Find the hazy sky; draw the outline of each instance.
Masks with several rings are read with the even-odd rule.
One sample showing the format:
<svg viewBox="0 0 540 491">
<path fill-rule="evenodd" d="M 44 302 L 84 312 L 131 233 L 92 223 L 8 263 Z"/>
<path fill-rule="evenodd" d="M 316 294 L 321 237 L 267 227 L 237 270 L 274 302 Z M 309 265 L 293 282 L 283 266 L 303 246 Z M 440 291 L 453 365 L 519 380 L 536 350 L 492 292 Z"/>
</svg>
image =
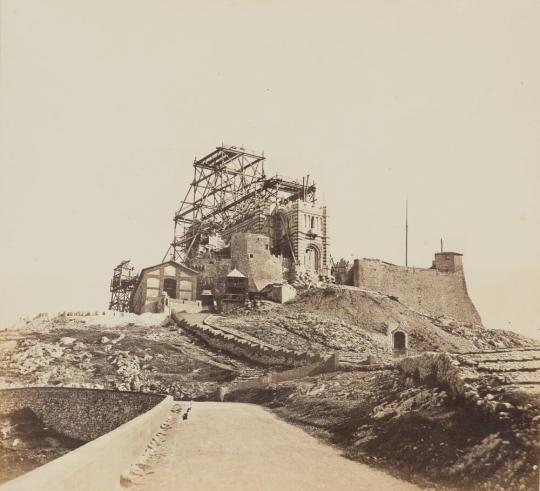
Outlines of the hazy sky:
<svg viewBox="0 0 540 491">
<path fill-rule="evenodd" d="M 297 177 L 310 173 L 329 209 L 333 257 L 375 257 L 399 264 L 404 264 L 404 201 L 409 192 L 410 264 L 428 267 L 442 237 L 447 249 L 463 252 L 469 291 L 486 325 L 539 336 L 540 248 L 540 1 L 494 1 L 271 1 L 3 0 L 1 14 L 0 90 L 1 98 L 0 265 L 1 327 L 24 315 L 45 311 L 107 308 L 112 267 L 130 257 L 138 268 L 159 262 L 172 239 L 173 215 L 190 182 L 193 162 L 223 142 L 265 152 L 268 172 Z"/>
</svg>

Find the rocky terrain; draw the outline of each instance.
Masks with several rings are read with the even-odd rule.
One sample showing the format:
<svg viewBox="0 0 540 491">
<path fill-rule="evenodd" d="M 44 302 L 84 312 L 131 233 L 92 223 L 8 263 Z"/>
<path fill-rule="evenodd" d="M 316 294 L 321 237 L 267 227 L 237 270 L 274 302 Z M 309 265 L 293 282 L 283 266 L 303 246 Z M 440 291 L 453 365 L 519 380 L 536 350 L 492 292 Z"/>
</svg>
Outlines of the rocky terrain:
<svg viewBox="0 0 540 491">
<path fill-rule="evenodd" d="M 444 316 L 436 316 L 430 313 L 417 311 L 401 303 L 394 297 L 375 292 L 349 287 L 330 285 L 323 288 L 305 290 L 293 301 L 283 305 L 263 303 L 259 309 L 239 311 L 233 316 L 214 318 L 212 322 L 241 331 L 273 344 L 277 344 L 290 349 L 303 349 L 329 354 L 338 350 L 345 358 L 364 359 L 371 355 L 373 361 L 389 361 L 392 355 L 388 332 L 398 326 L 409 332 L 411 352 L 436 351 L 463 352 L 521 346 L 534 346 L 537 342 L 510 331 L 487 329 L 482 326 L 459 322 Z"/>
<path fill-rule="evenodd" d="M 331 285 L 303 291 L 293 302 L 283 305 L 264 302 L 225 316 L 212 316 L 212 325 L 273 346 L 327 355 L 338 352 L 345 369 L 337 372 L 230 393 L 228 399 L 265 405 L 287 420 L 341 448 L 348 457 L 373 465 L 422 485 L 442 489 L 537 489 L 539 455 L 536 428 L 539 419 L 540 353 L 537 342 L 508 331 L 492 330 L 409 308 L 394 297 L 375 292 Z M 41 315 L 0 332 L 0 386 L 56 385 L 170 393 L 180 400 L 212 399 L 218 386 L 257 377 L 283 367 L 266 367 L 251 360 L 212 348 L 191 332 L 160 314 L 109 314 L 103 315 Z M 432 352 L 394 364 L 388 332 L 397 326 L 409 332 L 411 352 Z M 52 458 L 77 442 L 65 442 L 47 453 L 43 442 L 28 453 L 36 463 L 40 455 Z"/>
<path fill-rule="evenodd" d="M 219 385 L 238 377 L 263 374 L 261 368 L 233 358 L 224 353 L 216 353 L 196 343 L 165 316 L 157 314 L 147 314 L 140 316 L 133 314 L 120 315 L 75 316 L 42 316 L 28 321 L 0 333 L 0 386 L 39 385 L 54 385 L 101 388 L 169 393 L 183 400 L 204 398 L 213 393 Z"/>
<path fill-rule="evenodd" d="M 403 479 L 410 480 L 423 487 L 435 489 L 484 490 L 538 490 L 538 464 L 540 456 L 537 429 L 540 411 L 539 401 L 516 391 L 511 395 L 501 390 L 483 393 L 488 402 L 495 401 L 503 411 L 493 412 L 499 417 L 487 417 L 487 413 L 453 394 L 451 387 L 414 379 L 395 369 L 378 371 L 339 372 L 230 393 L 227 400 L 262 404 L 274 411 L 280 416 L 322 439 L 339 447 L 347 457 L 372 465 Z"/>
</svg>

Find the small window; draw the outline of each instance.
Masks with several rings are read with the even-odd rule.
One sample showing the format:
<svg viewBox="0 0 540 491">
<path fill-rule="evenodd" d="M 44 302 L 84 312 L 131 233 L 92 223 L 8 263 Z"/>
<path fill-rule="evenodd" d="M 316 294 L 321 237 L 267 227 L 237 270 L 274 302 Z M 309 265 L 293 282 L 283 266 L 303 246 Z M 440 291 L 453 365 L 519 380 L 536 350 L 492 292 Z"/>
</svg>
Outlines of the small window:
<svg viewBox="0 0 540 491">
<path fill-rule="evenodd" d="M 269 250 L 269 245 L 267 244 L 265 244 L 265 249 L 268 250 Z"/>
<path fill-rule="evenodd" d="M 249 257 L 252 258 L 253 258 L 253 254 L 249 254 Z"/>
<path fill-rule="evenodd" d="M 311 228 L 314 229 L 315 227 L 315 217 L 311 217 Z"/>
</svg>

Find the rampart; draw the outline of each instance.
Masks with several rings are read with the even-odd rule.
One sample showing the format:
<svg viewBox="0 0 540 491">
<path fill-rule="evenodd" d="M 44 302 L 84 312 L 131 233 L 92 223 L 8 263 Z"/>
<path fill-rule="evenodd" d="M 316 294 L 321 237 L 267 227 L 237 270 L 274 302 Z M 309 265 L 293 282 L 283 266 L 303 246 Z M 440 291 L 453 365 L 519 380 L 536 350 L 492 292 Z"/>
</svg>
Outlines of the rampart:
<svg viewBox="0 0 540 491">
<path fill-rule="evenodd" d="M 463 271 L 443 272 L 433 269 L 416 268 L 399 266 L 372 259 L 354 260 L 353 273 L 354 286 L 364 288 L 397 297 L 400 302 L 419 311 L 435 315 L 445 315 L 459 321 L 481 325 L 481 319 L 468 294 Z"/>
<path fill-rule="evenodd" d="M 64 489 L 86 491 L 102 489 L 113 490 L 120 489 L 120 477 L 143 452 L 170 413 L 173 403 L 172 397 L 159 395 L 88 389 L 54 388 L 7 389 L 0 392 L 2 412 L 9 411 L 22 407 L 29 407 L 60 431 L 78 438 L 99 437 L 59 458 L 0 486 L 0 491 L 18 491 L 26 489 L 38 489 L 42 491 L 56 491 Z"/>
<path fill-rule="evenodd" d="M 321 355 L 309 352 L 292 350 L 271 345 L 253 337 L 230 328 L 218 327 L 212 324 L 212 315 L 202 321 L 188 321 L 181 314 L 173 313 L 172 317 L 181 327 L 193 335 L 201 339 L 211 347 L 217 349 L 222 350 L 240 358 L 244 358 L 263 365 L 297 367 L 313 363 L 319 363 L 324 360 Z"/>
</svg>

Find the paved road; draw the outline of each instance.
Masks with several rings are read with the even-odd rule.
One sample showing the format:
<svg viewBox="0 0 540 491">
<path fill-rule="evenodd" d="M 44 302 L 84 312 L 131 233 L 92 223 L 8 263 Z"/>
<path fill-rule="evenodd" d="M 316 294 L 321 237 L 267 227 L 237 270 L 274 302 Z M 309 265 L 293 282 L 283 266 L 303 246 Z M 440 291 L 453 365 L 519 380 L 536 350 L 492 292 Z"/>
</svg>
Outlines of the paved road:
<svg viewBox="0 0 540 491">
<path fill-rule="evenodd" d="M 290 491 L 315 490 L 414 490 L 419 488 L 364 465 L 347 460 L 331 447 L 321 443 L 301 430 L 282 421 L 269 412 L 258 406 L 246 404 L 205 402 L 193 404 L 188 420 L 174 425 L 167 437 L 161 452 L 162 456 L 151 468 L 151 473 L 146 474 L 135 487 L 146 491 L 191 490 L 254 490 Z"/>
</svg>

